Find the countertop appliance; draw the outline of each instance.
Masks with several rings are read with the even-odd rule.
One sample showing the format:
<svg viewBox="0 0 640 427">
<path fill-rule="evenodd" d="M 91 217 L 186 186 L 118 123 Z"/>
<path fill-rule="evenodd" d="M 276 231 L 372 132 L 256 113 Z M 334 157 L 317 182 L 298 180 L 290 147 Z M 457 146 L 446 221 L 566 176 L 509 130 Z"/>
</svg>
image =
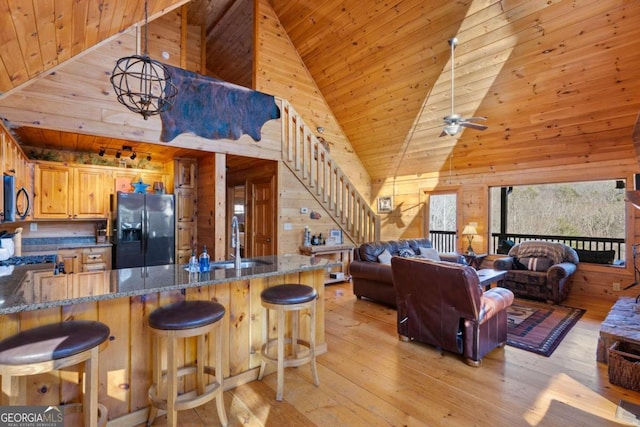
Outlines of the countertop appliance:
<svg viewBox="0 0 640 427">
<path fill-rule="evenodd" d="M 115 269 L 170 264 L 175 263 L 175 208 L 174 195 L 170 194 L 136 193 L 117 192 L 113 209 L 114 226 L 113 241 L 113 261 Z"/>
</svg>

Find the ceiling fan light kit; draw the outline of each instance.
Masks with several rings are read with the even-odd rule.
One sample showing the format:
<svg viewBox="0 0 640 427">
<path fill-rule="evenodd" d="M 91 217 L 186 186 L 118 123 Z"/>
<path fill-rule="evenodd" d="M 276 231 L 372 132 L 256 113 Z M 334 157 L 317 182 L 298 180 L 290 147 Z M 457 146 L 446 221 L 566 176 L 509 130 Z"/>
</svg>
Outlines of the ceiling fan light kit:
<svg viewBox="0 0 640 427">
<path fill-rule="evenodd" d="M 454 56 L 455 48 L 458 44 L 458 39 L 454 37 L 448 40 L 451 50 L 451 110 L 450 114 L 444 117 L 444 126 L 440 137 L 445 136 L 456 136 L 461 130 L 464 127 L 480 130 L 484 130 L 488 128 L 487 126 L 476 123 L 472 121 L 485 120 L 487 119 L 484 117 L 473 117 L 466 119 L 461 116 L 462 115 L 454 113 L 454 80 L 455 58 Z"/>
</svg>

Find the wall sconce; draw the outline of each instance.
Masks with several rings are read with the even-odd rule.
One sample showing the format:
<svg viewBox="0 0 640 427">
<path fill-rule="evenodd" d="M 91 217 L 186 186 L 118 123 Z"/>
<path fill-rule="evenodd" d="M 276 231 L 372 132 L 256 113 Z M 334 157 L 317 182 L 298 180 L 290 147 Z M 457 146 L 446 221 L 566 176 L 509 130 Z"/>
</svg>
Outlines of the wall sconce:
<svg viewBox="0 0 640 427">
<path fill-rule="evenodd" d="M 472 246 L 472 243 L 474 236 L 478 234 L 474 224 L 473 223 L 469 223 L 471 224 L 466 225 L 463 230 L 462 233 L 463 236 L 467 236 L 468 242 L 467 254 L 470 255 L 475 255 L 475 253 Z"/>
</svg>

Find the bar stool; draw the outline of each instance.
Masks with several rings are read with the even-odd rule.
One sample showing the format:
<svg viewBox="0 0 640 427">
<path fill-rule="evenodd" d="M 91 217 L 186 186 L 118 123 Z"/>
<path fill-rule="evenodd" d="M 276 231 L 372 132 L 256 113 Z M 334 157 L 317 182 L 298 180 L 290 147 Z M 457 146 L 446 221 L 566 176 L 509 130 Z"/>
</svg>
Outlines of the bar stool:
<svg viewBox="0 0 640 427">
<path fill-rule="evenodd" d="M 222 338 L 219 321 L 224 317 L 225 309 L 221 304 L 211 301 L 197 300 L 195 301 L 181 301 L 157 308 L 148 317 L 149 326 L 154 338 L 153 342 L 154 356 L 154 380 L 147 394 L 151 405 L 147 426 L 151 426 L 159 409 L 167 410 L 167 426 L 177 426 L 177 412 L 202 405 L 215 398 L 220 421 L 223 426 L 228 425 L 224 406 L 223 393 L 222 352 Z M 177 349 L 178 339 L 197 337 L 196 362 L 194 366 L 177 367 Z M 215 330 L 215 369 L 204 364 L 205 336 Z M 195 373 L 196 377 L 196 388 L 195 392 L 178 395 L 178 387 L 179 377 Z M 166 356 L 167 360 L 167 372 L 163 374 L 160 347 L 162 337 L 167 340 Z M 215 376 L 215 381 L 205 386 L 205 374 Z"/>
<path fill-rule="evenodd" d="M 258 380 L 262 379 L 268 363 L 274 363 L 277 367 L 277 385 L 276 400 L 281 401 L 283 397 L 284 379 L 284 367 L 296 367 L 310 362 L 315 386 L 319 386 L 319 380 L 317 372 L 315 355 L 316 311 L 317 292 L 310 286 L 299 284 L 281 284 L 266 289 L 261 292 L 261 301 L 265 320 L 263 324 L 263 335 L 267 341 L 262 345 L 260 352 L 261 364 Z M 299 319 L 300 311 L 308 308 L 310 312 L 309 325 L 309 342 L 299 339 Z M 269 323 L 268 310 L 275 310 L 277 321 L 277 338 L 268 339 Z M 285 312 L 292 312 L 291 336 L 285 337 Z M 276 357 L 271 356 L 270 350 L 275 345 L 277 349 Z M 291 344 L 290 354 L 285 354 L 285 344 Z"/>
<path fill-rule="evenodd" d="M 110 334 L 110 328 L 101 322 L 93 321 L 74 320 L 50 324 L 25 330 L 0 341 L 0 374 L 2 378 L 2 392 L 9 405 L 26 405 L 26 376 L 45 373 L 84 363 L 85 383 L 82 403 L 73 403 L 61 405 L 65 413 L 74 412 L 83 412 L 84 427 L 96 427 L 107 423 L 107 408 L 98 403 L 98 357 L 100 345 L 106 341 Z"/>
</svg>

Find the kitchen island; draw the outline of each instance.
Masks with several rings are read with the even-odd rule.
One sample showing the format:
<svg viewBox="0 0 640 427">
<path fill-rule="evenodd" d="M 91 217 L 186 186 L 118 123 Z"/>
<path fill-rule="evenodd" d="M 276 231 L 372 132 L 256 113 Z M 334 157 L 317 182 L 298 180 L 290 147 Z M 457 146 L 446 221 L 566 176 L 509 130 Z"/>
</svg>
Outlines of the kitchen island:
<svg viewBox="0 0 640 427">
<path fill-rule="evenodd" d="M 262 335 L 263 314 L 260 299 L 261 290 L 282 283 L 301 283 L 314 287 L 319 294 L 316 330 L 317 353 L 321 354 L 327 350 L 324 335 L 324 272 L 337 264 L 330 260 L 291 254 L 253 258 L 253 265 L 237 270 L 233 268 L 218 268 L 206 273 L 189 273 L 180 264 L 104 271 L 53 275 L 53 264 L 16 266 L 10 275 L 0 277 L 0 339 L 22 330 L 50 323 L 73 319 L 99 320 L 112 328 L 108 344 L 100 353 L 100 377 L 99 400 L 109 409 L 109 425 L 137 425 L 145 422 L 147 410 L 147 391 L 151 381 L 151 340 L 146 323 L 147 315 L 156 308 L 181 299 L 195 300 L 199 299 L 214 300 L 224 305 L 227 311 L 222 322 L 225 390 L 256 379 L 260 363 L 258 351 L 264 339 Z M 27 403 L 31 405 L 50 405 L 78 401 L 82 384 L 76 372 L 66 371 L 29 377 Z M 195 359 L 195 343 L 188 342 L 181 348 L 179 364 L 187 364 Z M 193 385 L 188 377 L 183 388 L 191 389 Z"/>
</svg>

